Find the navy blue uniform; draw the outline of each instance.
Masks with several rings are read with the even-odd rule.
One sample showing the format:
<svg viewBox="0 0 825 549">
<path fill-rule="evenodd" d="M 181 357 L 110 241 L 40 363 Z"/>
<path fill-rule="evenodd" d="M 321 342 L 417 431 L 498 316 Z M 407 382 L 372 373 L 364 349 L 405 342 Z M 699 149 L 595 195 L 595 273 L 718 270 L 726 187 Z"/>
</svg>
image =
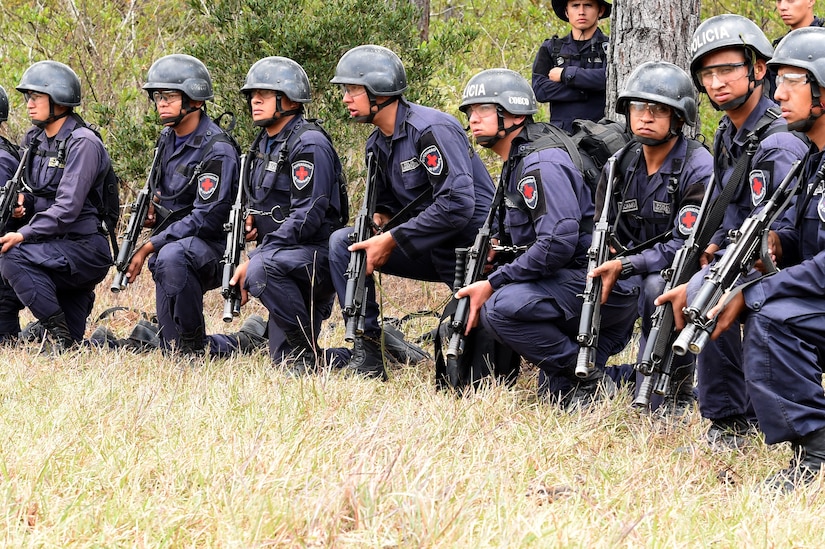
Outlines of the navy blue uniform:
<svg viewBox="0 0 825 549">
<path fill-rule="evenodd" d="M 797 199 L 797 204 L 788 210 L 777 233 L 782 245 L 783 257 L 780 271 L 749 286 L 743 292 L 747 309 L 744 334 L 745 378 L 755 413 L 768 444 L 797 439 L 825 427 L 825 395 L 821 386 L 822 358 L 825 354 L 825 324 L 822 320 L 825 307 L 825 193 L 821 182 L 816 182 L 813 176 L 823 161 L 823 152 L 811 155 L 803 180 L 809 182 Z"/>
<path fill-rule="evenodd" d="M 160 172 L 158 183 L 160 205 L 183 216 L 153 233 L 150 240 L 155 250 L 148 263 L 156 286 L 156 303 L 161 339 L 166 348 L 172 343 L 180 346 L 182 338 L 193 341 L 205 341 L 205 325 L 203 315 L 203 296 L 205 292 L 220 285 L 222 272 L 221 265 L 225 243 L 223 225 L 226 221 L 237 189 L 239 160 L 235 147 L 221 138 L 207 145 L 214 136 L 223 133 L 220 127 L 202 112 L 201 119 L 194 132 L 179 140 L 171 128 L 164 128 L 159 138 Z"/>
<path fill-rule="evenodd" d="M 794 134 L 786 131 L 770 132 L 775 128 L 785 126 L 785 120 L 780 118 L 772 123 L 767 134 L 760 142 L 752 160 L 751 170 L 745 182 L 734 196 L 725 213 L 721 228 L 715 235 L 713 241 L 723 248 L 728 245 L 727 234 L 729 230 L 739 228 L 746 217 L 766 200 L 788 172 L 795 161 L 804 159 L 809 147 Z M 711 419 L 721 419 L 736 415 L 749 414 L 750 407 L 742 365 L 742 348 L 739 323 L 735 323 L 716 340 L 708 342 L 703 351 L 697 358 L 697 385 L 699 406 L 702 416 Z M 767 109 L 776 105 L 763 96 L 758 105 L 738 131 L 727 116 L 722 119 L 714 141 L 715 164 L 714 169 L 717 189 L 721 189 L 730 178 L 739 157 L 744 154 L 747 141 L 746 136 L 755 126 Z M 688 284 L 688 304 L 693 299 L 707 273 L 706 267 L 695 275 Z"/>
<path fill-rule="evenodd" d="M 512 141 L 511 155 L 502 168 L 507 187 L 506 211 L 504 224 L 512 244 L 529 248 L 510 263 L 500 267 L 487 277 L 494 291 L 481 310 L 481 322 L 488 333 L 543 370 L 542 388 L 560 392 L 569 386 L 579 347 L 576 338 L 585 282 L 586 256 L 592 237 L 593 202 L 591 193 L 566 151 L 560 148 L 546 148 L 530 153 L 521 160 L 518 148 L 528 142 L 524 131 Z M 632 323 L 617 316 L 615 324 L 607 323 L 599 341 L 597 365 L 602 368 L 608 356 L 621 349 L 632 328 Z"/>
<path fill-rule="evenodd" d="M 285 334 L 298 331 L 317 337 L 322 322 L 330 316 L 335 294 L 329 273 L 328 242 L 332 231 L 340 225 L 339 218 L 342 207 L 337 179 L 342 169 L 338 156 L 331 143 L 322 132 L 310 129 L 303 132 L 291 147 L 286 146 L 290 136 L 308 122 L 299 116 L 289 122 L 277 135 L 260 139 L 252 161 L 250 176 L 249 203 L 258 233 L 258 247 L 250 252 L 245 284 L 250 293 L 261 300 L 270 313 L 268 327 L 270 354 L 274 360 L 280 360 L 293 350 L 285 341 Z M 227 336 L 210 336 L 210 350 L 225 349 Z"/>
<path fill-rule="evenodd" d="M 13 290 L 4 279 L 0 278 L 0 342 L 16 339 L 20 331 L 19 318 L 19 311 L 23 308 Z M 18 159 L 4 147 L 0 145 L 0 183 L 4 186 L 13 176 L 18 166 Z M 3 144 L 10 148 L 15 146 L 7 141 Z M 2 136 L 0 139 L 6 140 Z M 11 230 L 11 226 L 6 229 Z"/>
<path fill-rule="evenodd" d="M 27 214 L 33 214 L 18 231 L 25 239 L 0 257 L 0 271 L 21 301 L 40 322 L 63 311 L 73 341 L 81 340 L 94 303 L 94 287 L 105 278 L 112 261 L 108 238 L 102 231 L 98 211 L 90 197 L 95 194 L 99 203 L 102 196 L 102 176 L 108 171 L 111 161 L 100 139 L 71 115 L 53 138 L 47 138 L 44 132 L 37 128 L 30 129 L 24 138 L 22 146 L 32 148 L 25 180 L 31 192 L 25 192 Z M 60 142 L 65 142 L 65 158 L 62 164 L 58 162 L 58 150 Z"/>
<path fill-rule="evenodd" d="M 419 280 L 440 281 L 451 287 L 455 277 L 455 248 L 469 246 L 484 221 L 492 200 L 493 188 L 492 181 L 481 160 L 471 148 L 463 128 L 454 117 L 431 108 L 399 101 L 395 129 L 391 138 L 387 138 L 376 128 L 366 143 L 367 154 L 373 153 L 379 167 L 376 179 L 378 188 L 377 211 L 391 216 L 399 212 L 425 191 L 427 198 L 410 212 L 411 218 L 390 230 L 397 245 L 382 268 L 382 272 Z M 333 281 L 341 303 L 345 300 L 346 280 L 345 274 L 350 257 L 348 236 L 352 233 L 352 228 L 343 228 L 333 233 L 330 239 L 330 264 Z M 376 337 L 380 332 L 377 320 L 378 311 L 373 280 L 368 279 L 365 336 Z"/>
<path fill-rule="evenodd" d="M 571 33 L 562 38 L 554 37 L 544 41 L 537 54 L 532 69 L 532 87 L 538 101 L 550 104 L 550 123 L 571 132 L 573 119 L 587 119 L 597 121 L 604 116 L 605 106 L 606 84 L 607 50 L 609 37 L 597 28 L 591 40 L 581 41 L 574 40 Z M 560 83 L 551 81 L 548 75 L 552 68 L 564 67 Z"/>
<path fill-rule="evenodd" d="M 626 251 L 669 233 L 669 238 L 626 256 L 633 266 L 635 274 L 641 278 L 638 311 L 642 323 L 640 349 L 644 349 L 651 326 L 651 316 L 655 310 L 654 299 L 661 294 L 665 284 L 660 272 L 670 267 L 676 254 L 692 231 L 713 166 L 712 155 L 701 145 L 688 153 L 688 140 L 680 135 L 657 172 L 649 176 L 641 144 L 633 142 L 617 154 L 627 169 L 619 175 L 611 218 L 611 226 L 615 224 L 615 239 Z M 674 357 L 673 369 L 692 364 L 692 356 Z M 622 207 L 617 224 L 615 215 L 620 203 Z"/>
</svg>

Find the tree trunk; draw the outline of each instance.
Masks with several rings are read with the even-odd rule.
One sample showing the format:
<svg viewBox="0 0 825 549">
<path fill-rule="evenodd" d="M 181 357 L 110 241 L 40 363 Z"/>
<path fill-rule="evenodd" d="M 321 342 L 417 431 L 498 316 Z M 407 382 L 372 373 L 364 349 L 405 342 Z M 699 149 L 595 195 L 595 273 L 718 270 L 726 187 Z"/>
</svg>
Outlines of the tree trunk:
<svg viewBox="0 0 825 549">
<path fill-rule="evenodd" d="M 412 3 L 417 6 L 420 11 L 419 22 L 418 20 L 419 35 L 422 42 L 428 40 L 429 36 L 429 24 L 430 0 L 412 0 Z"/>
<path fill-rule="evenodd" d="M 610 28 L 609 56 L 610 61 L 607 78 L 607 100 L 606 111 L 608 118 L 621 119 L 616 113 L 616 101 L 626 79 L 635 68 L 647 61 L 664 60 L 675 64 L 688 72 L 690 61 L 690 44 L 693 32 L 700 22 L 700 0 L 684 0 L 680 2 L 669 0 L 614 0 Z"/>
</svg>

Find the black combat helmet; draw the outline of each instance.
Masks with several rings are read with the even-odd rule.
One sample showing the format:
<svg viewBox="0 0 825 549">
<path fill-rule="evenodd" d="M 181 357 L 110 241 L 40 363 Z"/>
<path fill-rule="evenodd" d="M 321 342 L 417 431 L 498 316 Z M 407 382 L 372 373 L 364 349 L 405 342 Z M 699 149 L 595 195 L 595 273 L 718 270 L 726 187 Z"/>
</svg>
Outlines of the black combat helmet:
<svg viewBox="0 0 825 549">
<path fill-rule="evenodd" d="M 696 92 L 690 77 L 683 69 L 671 63 L 662 61 L 645 62 L 633 71 L 626 81 L 625 86 L 617 100 L 617 112 L 627 115 L 629 102 L 633 100 L 656 102 L 672 107 L 683 121 L 691 126 L 695 125 L 697 114 Z"/>
<path fill-rule="evenodd" d="M 47 60 L 34 63 L 24 73 L 16 89 L 21 92 L 32 91 L 47 94 L 53 103 L 64 106 L 71 107 L 80 105 L 81 101 L 80 80 L 74 71 L 66 65 L 60 62 Z"/>
<path fill-rule="evenodd" d="M 190 99 L 196 101 L 203 101 L 210 100 L 214 97 L 211 78 L 205 65 L 197 58 L 184 54 L 171 54 L 163 57 L 154 62 L 147 73 L 147 80 L 143 87 L 151 98 L 154 91 L 169 90 L 176 90 L 184 94 Z"/>
<path fill-rule="evenodd" d="M 531 86 L 526 79 L 516 72 L 508 69 L 497 68 L 483 71 L 472 77 L 465 87 L 462 96 L 462 101 L 459 107 L 461 111 L 466 113 L 468 105 L 477 104 L 496 104 L 506 111 L 514 115 L 531 115 L 537 113 L 537 105 L 535 96 Z"/>
<path fill-rule="evenodd" d="M 376 45 L 362 45 L 351 49 L 342 56 L 337 65 L 334 77 L 330 83 L 344 85 L 362 85 L 374 96 L 394 96 L 401 95 L 407 88 L 407 81 L 405 69 L 399 57 L 392 51 L 384 47 Z"/>
</svg>

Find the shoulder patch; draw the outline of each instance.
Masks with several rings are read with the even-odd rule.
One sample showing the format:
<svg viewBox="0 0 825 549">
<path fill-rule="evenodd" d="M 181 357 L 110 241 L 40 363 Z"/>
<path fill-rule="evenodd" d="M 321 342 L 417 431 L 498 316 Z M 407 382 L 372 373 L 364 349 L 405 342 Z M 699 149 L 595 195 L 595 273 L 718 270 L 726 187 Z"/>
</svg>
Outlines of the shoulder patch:
<svg viewBox="0 0 825 549">
<path fill-rule="evenodd" d="M 530 210 L 535 210 L 539 199 L 539 192 L 537 182 L 535 176 L 527 176 L 520 180 L 517 186 L 518 191 L 524 199 L 525 204 Z"/>
<path fill-rule="evenodd" d="M 213 173 L 203 173 L 198 176 L 198 193 L 202 201 L 208 201 L 215 193 L 219 186 L 220 179 L 219 176 Z"/>
<path fill-rule="evenodd" d="M 291 167 L 291 172 L 293 184 L 298 190 L 302 190 L 312 179 L 314 172 L 314 163 L 307 161 L 301 160 L 293 163 Z"/>
<path fill-rule="evenodd" d="M 429 173 L 434 176 L 440 176 L 444 167 L 444 161 L 442 153 L 437 146 L 433 144 L 427 147 L 421 154 L 419 159 Z"/>
<path fill-rule="evenodd" d="M 761 170 L 754 170 L 750 172 L 749 181 L 753 206 L 759 206 L 766 196 L 768 183 L 766 174 Z"/>
<path fill-rule="evenodd" d="M 678 217 L 678 229 L 681 234 L 686 237 L 690 235 L 698 218 L 699 212 L 699 207 L 696 205 L 686 205 L 680 211 Z"/>
</svg>

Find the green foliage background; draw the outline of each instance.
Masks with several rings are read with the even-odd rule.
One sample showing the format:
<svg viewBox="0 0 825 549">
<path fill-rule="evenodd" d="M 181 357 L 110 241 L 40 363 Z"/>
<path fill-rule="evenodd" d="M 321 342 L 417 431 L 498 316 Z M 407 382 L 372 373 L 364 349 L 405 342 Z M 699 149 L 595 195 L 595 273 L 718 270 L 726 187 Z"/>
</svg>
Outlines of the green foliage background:
<svg viewBox="0 0 825 549">
<path fill-rule="evenodd" d="M 536 49 L 544 38 L 567 32 L 566 25 L 555 17 L 549 0 L 506 0 L 496 3 L 479 0 L 436 0 L 431 2 L 429 40 L 420 41 L 415 6 L 406 0 L 344 0 L 333 2 L 318 0 L 189 0 L 184 3 L 167 0 L 138 0 L 109 2 L 102 0 L 4 0 L 0 7 L 0 28 L 2 32 L 0 82 L 9 92 L 12 112 L 8 126 L 11 139 L 19 138 L 28 125 L 21 96 L 13 90 L 24 70 L 35 61 L 51 58 L 71 65 L 83 83 L 83 116 L 101 127 L 117 169 L 133 190 L 142 184 L 159 127 L 154 112 L 140 87 L 150 64 L 164 54 L 183 52 L 197 56 L 207 64 L 215 80 L 216 101 L 209 107 L 212 115 L 228 110 L 238 115 L 236 135 L 242 144 L 249 144 L 253 132 L 241 94 L 237 93 L 251 64 L 267 55 L 283 55 L 299 61 L 306 69 L 315 91 L 308 115 L 325 119 L 352 179 L 360 169 L 360 150 L 369 128 L 348 123 L 337 89 L 329 83 L 341 53 L 361 43 L 380 43 L 399 53 L 408 71 L 409 98 L 456 114 L 463 84 L 475 73 L 489 67 L 508 67 L 528 77 Z M 703 3 L 703 17 L 730 11 L 748 16 L 761 25 L 770 38 L 785 32 L 772 3 L 720 0 Z M 705 106 L 703 133 L 711 137 L 718 116 Z"/>
</svg>

